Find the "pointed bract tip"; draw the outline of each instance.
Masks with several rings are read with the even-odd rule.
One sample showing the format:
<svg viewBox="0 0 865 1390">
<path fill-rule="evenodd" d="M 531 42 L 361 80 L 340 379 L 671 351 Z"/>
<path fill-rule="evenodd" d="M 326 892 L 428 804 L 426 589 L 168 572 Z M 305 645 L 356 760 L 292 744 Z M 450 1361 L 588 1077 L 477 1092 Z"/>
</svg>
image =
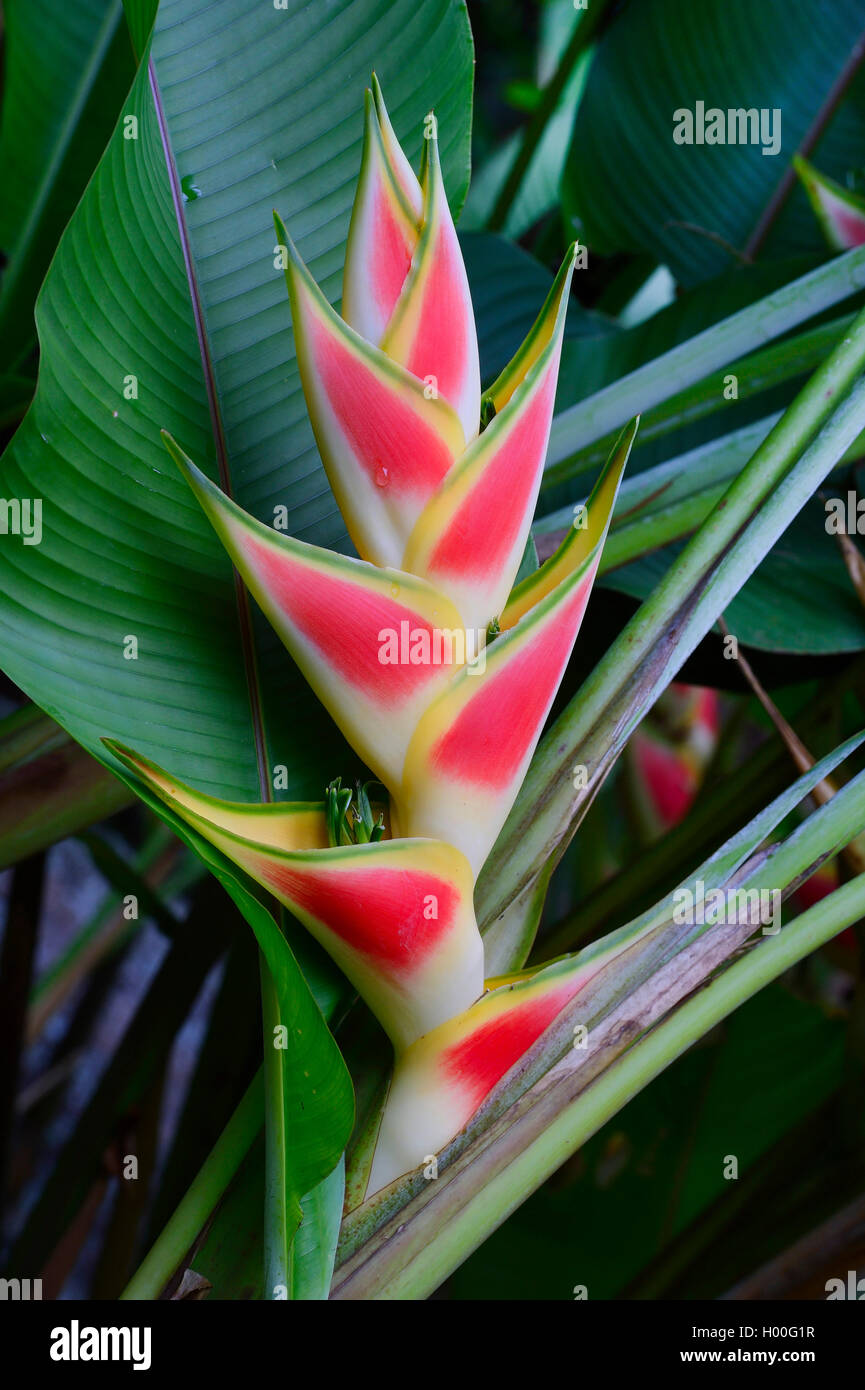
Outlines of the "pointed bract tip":
<svg viewBox="0 0 865 1390">
<path fill-rule="evenodd" d="M 201 501 L 201 491 L 209 492 L 218 491 L 212 482 L 167 432 L 163 432 L 163 440 L 167 450 L 181 474 L 192 490 Z"/>
<path fill-rule="evenodd" d="M 795 154 L 792 158 L 792 164 L 796 173 L 812 203 L 819 192 L 821 179 L 815 166 L 799 154 Z"/>
<path fill-rule="evenodd" d="M 383 133 L 386 129 L 392 131 L 390 119 L 384 99 L 382 88 L 374 69 L 371 75 L 371 92 L 376 116 L 379 126 Z"/>
<path fill-rule="evenodd" d="M 103 737 L 100 741 L 112 754 L 116 759 L 139 775 L 141 771 L 149 766 L 148 761 L 134 750 L 114 738 Z"/>
<path fill-rule="evenodd" d="M 274 208 L 273 213 L 274 225 L 278 236 L 280 245 L 284 245 L 292 252 L 296 253 L 296 249 L 283 220 L 278 211 Z"/>
<path fill-rule="evenodd" d="M 420 181 L 425 197 L 429 197 L 432 184 L 442 182 L 442 175 L 437 136 L 437 124 L 434 114 L 431 110 L 424 121 L 424 135 L 421 159 Z"/>
<path fill-rule="evenodd" d="M 169 454 L 180 469 L 184 471 L 189 467 L 194 467 L 191 460 L 185 453 L 171 434 L 165 430 L 161 430 L 161 436 L 162 440 Z"/>
<path fill-rule="evenodd" d="M 314 279 L 279 214 L 274 210 L 274 222 L 278 239 L 278 244 L 286 250 L 288 257 L 288 262 L 285 267 L 286 278 L 298 273 L 314 284 Z"/>
<path fill-rule="evenodd" d="M 292 259 L 302 265 L 304 264 L 295 243 L 279 213 L 274 209 L 274 224 L 280 239 L 280 244 L 286 247 Z"/>
</svg>

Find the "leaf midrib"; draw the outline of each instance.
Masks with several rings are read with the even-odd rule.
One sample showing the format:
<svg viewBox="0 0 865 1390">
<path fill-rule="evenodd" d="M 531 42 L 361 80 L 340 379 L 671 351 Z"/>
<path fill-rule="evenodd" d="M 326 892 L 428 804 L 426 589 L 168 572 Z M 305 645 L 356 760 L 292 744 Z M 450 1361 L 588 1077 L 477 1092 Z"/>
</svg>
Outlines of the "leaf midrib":
<svg viewBox="0 0 865 1390">
<path fill-rule="evenodd" d="M 148 56 L 148 76 L 169 182 L 189 292 L 205 387 L 221 487 L 229 497 L 233 497 L 230 466 L 218 390 L 189 231 L 183 208 L 183 194 L 171 143 L 166 114 L 153 58 Z M 268 772 L 269 765 L 258 669 L 253 634 L 249 596 L 236 568 L 232 565 L 232 570 L 240 639 L 247 687 L 260 794 L 264 803 L 273 800 Z"/>
</svg>

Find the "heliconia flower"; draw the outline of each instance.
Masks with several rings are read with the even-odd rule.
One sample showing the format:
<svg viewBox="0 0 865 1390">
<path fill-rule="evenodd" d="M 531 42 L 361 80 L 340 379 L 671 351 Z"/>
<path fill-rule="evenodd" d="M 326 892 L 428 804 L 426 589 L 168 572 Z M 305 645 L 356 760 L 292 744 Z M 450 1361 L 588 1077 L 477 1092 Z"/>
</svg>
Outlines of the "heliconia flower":
<svg viewBox="0 0 865 1390">
<path fill-rule="evenodd" d="M 106 739 L 109 750 L 157 796 L 298 918 L 325 948 L 376 1014 L 395 1046 L 395 1071 L 372 1171 L 372 1191 L 445 1145 L 599 968 L 606 948 L 594 948 L 535 973 L 484 986 L 482 943 L 473 908 L 473 885 L 524 780 L 582 622 L 638 420 L 624 428 L 589 499 L 554 555 L 515 586 L 534 514 L 550 432 L 574 260 L 570 251 L 525 342 L 481 402 L 476 333 L 466 275 L 442 180 L 433 117 L 427 117 L 421 176 L 417 180 L 396 140 L 376 81 L 367 97 L 363 159 L 346 252 L 342 316 L 327 302 L 276 217 L 285 263 L 299 369 L 316 440 L 359 558 L 350 558 L 287 536 L 252 518 L 205 476 L 168 434 L 165 443 L 240 575 L 313 690 L 388 794 L 388 807 L 375 820 L 364 788 L 354 812 L 338 780 L 328 787 L 326 803 L 247 805 L 206 797 L 135 752 Z"/>
<path fill-rule="evenodd" d="M 366 1195 L 370 1196 L 404 1173 L 421 1168 L 467 1125 L 491 1092 L 545 1032 L 563 1010 L 621 948 L 617 945 L 604 949 L 593 948 L 506 981 L 490 980 L 487 992 L 472 1007 L 427 1034 L 398 1056 L 383 1116 Z"/>
<path fill-rule="evenodd" d="M 165 441 L 247 585 L 307 679 L 355 749 L 390 791 L 400 835 L 440 838 L 460 848 L 477 874 L 497 837 L 524 776 L 575 641 L 593 583 L 619 484 L 637 428 L 636 420 L 624 430 L 585 509 L 557 551 L 515 591 L 501 618 L 510 625 L 475 661 L 459 614 L 446 597 L 422 578 L 353 559 L 287 537 L 251 518 L 198 470 L 170 437 Z M 405 650 L 388 660 L 388 633 Z"/>
<path fill-rule="evenodd" d="M 794 156 L 793 162 L 829 245 L 833 250 L 848 250 L 865 243 L 865 199 L 849 191 L 819 171 L 801 156 Z"/>
<path fill-rule="evenodd" d="M 451 844 L 421 839 L 397 839 L 329 847 L 323 803 L 228 803 L 196 792 L 149 760 L 108 739 L 107 747 L 192 827 L 286 906 L 320 942 L 378 1017 L 398 1052 L 478 999 L 483 989 L 483 947 L 473 910 L 473 876 L 465 857 Z"/>
<path fill-rule="evenodd" d="M 661 697 L 653 712 L 631 739 L 628 749 L 637 780 L 636 791 L 641 803 L 645 803 L 647 829 L 659 833 L 682 820 L 696 797 L 704 771 L 717 745 L 720 719 L 718 696 L 716 690 L 673 683 Z"/>
</svg>

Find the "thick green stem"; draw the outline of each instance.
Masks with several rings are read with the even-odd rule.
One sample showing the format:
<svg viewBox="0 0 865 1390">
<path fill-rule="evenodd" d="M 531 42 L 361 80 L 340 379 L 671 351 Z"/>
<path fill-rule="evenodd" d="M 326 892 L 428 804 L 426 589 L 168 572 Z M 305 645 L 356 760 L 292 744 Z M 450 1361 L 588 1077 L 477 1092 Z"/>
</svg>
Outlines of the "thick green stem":
<svg viewBox="0 0 865 1390">
<path fill-rule="evenodd" d="M 264 1059 L 263 1068 L 266 1116 L 264 1230 L 264 1298 L 271 1299 L 287 1296 L 291 1278 L 291 1244 L 301 1216 L 300 1208 L 291 1192 L 286 1173 L 285 1157 L 288 1140 L 286 1130 L 284 1069 L 287 1064 L 285 1050 L 277 1045 L 276 1030 L 284 1024 L 277 989 L 266 960 L 262 953 L 260 961 Z"/>
<path fill-rule="evenodd" d="M 663 438 L 675 431 L 729 409 L 731 403 L 725 387 L 730 376 L 736 379 L 736 401 L 749 400 L 771 389 L 805 376 L 817 368 L 853 321 L 851 314 L 807 330 L 739 360 L 730 362 L 682 390 L 678 390 L 641 416 L 640 445 Z M 547 466 L 544 475 L 543 490 L 586 474 L 588 478 L 603 463 L 616 436 L 616 430 Z"/>
<path fill-rule="evenodd" d="M 837 258 L 705 330 L 556 416 L 552 428 L 547 460 L 547 474 L 554 480 L 560 466 L 586 447 L 618 430 L 625 419 L 648 411 L 746 354 L 753 354 L 756 343 L 767 343 L 865 287 L 865 247 Z"/>
</svg>

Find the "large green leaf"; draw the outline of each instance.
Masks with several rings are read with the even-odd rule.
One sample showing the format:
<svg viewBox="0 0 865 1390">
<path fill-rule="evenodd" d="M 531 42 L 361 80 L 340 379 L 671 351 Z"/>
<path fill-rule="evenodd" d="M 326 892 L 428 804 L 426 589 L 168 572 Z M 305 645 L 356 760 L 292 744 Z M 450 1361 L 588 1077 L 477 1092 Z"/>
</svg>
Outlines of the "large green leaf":
<svg viewBox="0 0 865 1390">
<path fill-rule="evenodd" d="M 623 9 L 600 43 L 578 114 L 564 181 L 565 207 L 583 221 L 590 244 L 604 251 L 627 249 L 651 250 L 684 283 L 693 283 L 728 265 L 744 249 L 793 154 L 821 111 L 864 26 L 859 0 L 759 0 L 700 0 L 642 0 Z M 779 110 L 781 146 L 777 155 L 764 155 L 759 144 L 678 144 L 673 140 L 674 111 L 695 108 L 698 100 L 707 108 Z M 844 182 L 847 172 L 860 166 L 865 120 L 861 79 L 818 141 L 819 168 Z M 800 188 L 796 187 L 774 230 L 770 249 L 782 252 L 825 249 L 817 223 Z"/>
<path fill-rule="evenodd" d="M 120 0 L 49 0 L 37 5 L 28 0 L 8 0 L 4 6 L 5 52 L 2 122 L 0 126 L 0 246 L 8 259 L 0 290 L 0 366 L 7 370 L 27 358 L 34 340 L 33 309 L 36 294 L 56 245 L 57 231 L 66 223 L 107 141 L 134 72 L 133 54 Z"/>
<path fill-rule="evenodd" d="M 252 1143 L 223 1199 L 213 1214 L 200 1248 L 196 1251 L 192 1267 L 212 1285 L 211 1299 L 228 1300 L 261 1298 L 265 1292 L 262 1271 L 261 1209 L 264 1198 L 266 1161 L 263 1144 L 259 1138 Z M 306 1301 L 326 1299 L 330 1285 L 344 1191 L 344 1165 L 341 1161 L 328 1177 L 302 1199 L 303 1217 L 291 1253 L 289 1282 L 278 1290 L 280 1299 Z M 131 1285 L 125 1297 L 153 1297 L 159 1293 L 159 1274 L 155 1268 L 149 1285 Z M 203 1227 L 210 1213 L 205 1207 L 197 1216 Z"/>
<path fill-rule="evenodd" d="M 167 0 L 156 18 L 151 77 L 142 69 L 123 112 L 138 119 L 137 140 L 122 120 L 61 245 L 37 307 L 43 361 L 35 403 L 3 461 L 3 496 L 44 499 L 44 536 L 38 547 L 10 538 L 0 552 L 2 662 L 13 679 L 99 757 L 106 733 L 126 741 L 207 791 L 244 800 L 260 796 L 275 763 L 287 766 L 286 794 L 316 794 L 349 755 L 275 639 L 258 625 L 248 641 L 245 602 L 239 607 L 227 558 L 158 439 L 166 427 L 258 517 L 273 522 L 275 506 L 285 505 L 291 533 L 331 545 L 345 535 L 316 453 L 295 367 L 284 279 L 274 266 L 272 208 L 279 208 L 307 261 L 333 298 L 339 291 L 343 249 L 360 152 L 363 86 L 376 66 L 399 134 L 417 159 L 425 111 L 437 109 L 449 195 L 458 207 L 466 188 L 472 48 L 463 6 L 453 0 L 343 0 L 317 7 L 293 0 L 285 10 L 251 0 Z M 124 640 L 137 637 L 138 659 L 124 659 Z"/>
</svg>

